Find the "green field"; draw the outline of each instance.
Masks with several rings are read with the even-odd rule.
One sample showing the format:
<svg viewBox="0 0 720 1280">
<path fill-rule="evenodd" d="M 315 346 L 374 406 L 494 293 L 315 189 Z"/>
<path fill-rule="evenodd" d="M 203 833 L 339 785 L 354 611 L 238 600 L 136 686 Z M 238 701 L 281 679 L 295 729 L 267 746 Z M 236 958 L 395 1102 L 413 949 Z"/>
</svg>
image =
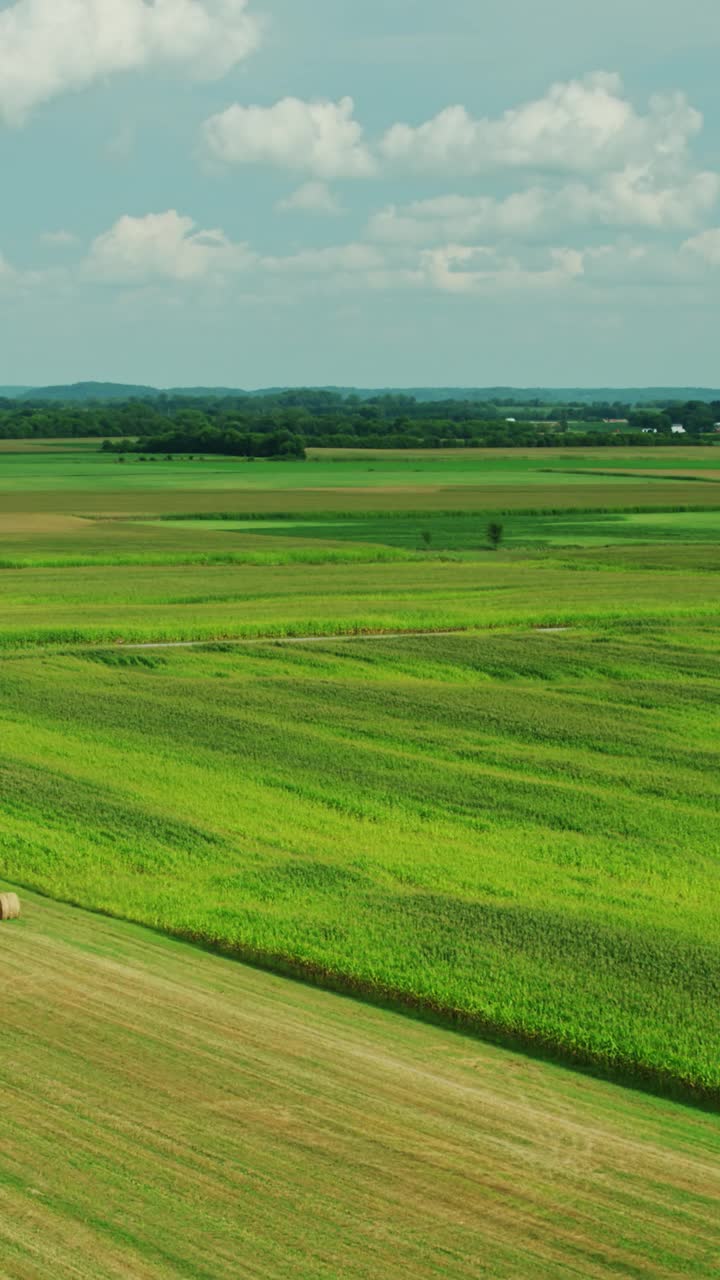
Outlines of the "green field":
<svg viewBox="0 0 720 1280">
<path fill-rule="evenodd" d="M 23 920 L 0 928 L 0 961 L 6 981 L 3 1009 L 3 1136 L 0 1152 L 0 1269 L 7 1280 L 220 1280 L 297 1278 L 301 1280 L 456 1280 L 581 1277 L 585 1280 L 707 1278 L 716 1272 L 720 1243 L 720 1133 L 714 1116 L 630 1091 L 232 963 L 146 931 L 26 896 Z"/>
<path fill-rule="evenodd" d="M 242 534 L 244 547 L 249 535 L 276 537 L 287 551 L 295 545 L 304 547 L 308 540 L 341 547 L 348 543 L 376 547 L 401 548 L 411 551 L 487 551 L 486 523 L 479 513 L 430 513 L 372 515 L 338 518 L 330 516 L 320 519 L 253 520 L 208 518 L 166 519 L 152 523 L 165 535 L 170 528 L 186 532 L 191 529 L 201 536 L 217 533 Z M 653 511 L 571 514 L 510 514 L 505 520 L 503 545 L 507 548 L 600 547 L 617 544 L 720 543 L 720 509 L 716 510 Z M 269 545 L 256 541 L 255 548 Z"/>
<path fill-rule="evenodd" d="M 138 462 L 70 450 L 3 454 L 0 517 L 0 695 L 3 828 L 1 865 L 9 878 L 67 899 L 197 938 L 275 966 L 420 1007 L 483 1031 L 707 1098 L 720 1097 L 720 928 L 711 906 L 717 866 L 718 669 L 714 648 L 718 612 L 720 485 L 711 480 L 591 475 L 600 463 L 653 471 L 669 451 L 553 453 L 323 457 L 318 463 Z M 510 502 L 501 552 L 488 551 L 485 522 Z M 688 472 L 716 466 L 716 450 L 673 450 Z M 207 643 L 206 650 L 132 650 L 132 646 Z M 315 637 L 286 648 L 262 640 Z M 685 491 L 699 497 L 694 510 L 680 510 Z M 577 494 L 587 494 L 590 509 L 579 515 Z M 196 518 L 214 509 L 231 518 Z"/>
<path fill-rule="evenodd" d="M 679 567 L 666 573 L 636 565 L 630 570 L 599 572 L 598 567 L 502 556 L 456 562 L 439 558 L 392 563 L 314 564 L 272 562 L 260 554 L 256 565 L 188 564 L 7 569 L 0 572 L 0 648 L 15 650 L 32 646 L 233 639 L 407 630 L 440 631 L 459 628 L 553 626 L 597 622 L 660 622 L 664 619 L 710 619 L 718 617 L 717 554 L 709 568 L 705 556 L 686 573 Z"/>
<path fill-rule="evenodd" d="M 34 440 L 23 454 L 14 440 L 0 451 L 0 484 L 4 510 L 28 510 L 28 495 L 34 495 L 31 510 L 91 512 L 203 512 L 202 496 L 210 497 L 209 511 L 236 512 L 382 510 L 489 510 L 561 506 L 581 509 L 676 505 L 720 507 L 720 448 L 694 447 L 634 451 L 627 449 L 577 449 L 410 451 L 380 453 L 350 451 L 310 450 L 307 461 L 270 461 L 215 457 L 200 459 L 128 456 L 122 465 L 117 456 L 86 447 L 59 451 L 57 443 L 43 452 Z M 448 507 L 436 505 L 443 494 Z"/>
<path fill-rule="evenodd" d="M 334 1277 L 709 1276 L 717 1270 L 716 1185 L 720 1091 L 720 916 L 717 910 L 720 708 L 720 451 L 713 449 L 324 454 L 303 463 L 117 459 L 85 443 L 0 447 L 0 877 L 26 897 L 27 919 L 0 927 L 0 953 L 10 978 L 2 1080 L 9 1099 L 0 1158 L 0 1245 L 11 1280 L 123 1277 Z M 697 1105 L 696 1111 L 551 1065 L 552 1059 Z M 502 549 L 488 548 L 489 520 L 503 523 Z"/>
<path fill-rule="evenodd" d="M 1 680 L 3 864 L 7 877 L 62 898 L 206 941 L 296 972 L 316 973 L 332 984 L 405 1001 L 464 1020 L 469 1025 L 664 1084 L 683 1083 L 700 1094 L 719 1092 L 718 1017 L 720 954 L 716 908 L 720 671 L 711 628 L 667 623 L 663 626 L 528 634 L 526 627 L 492 634 L 183 650 L 42 654 L 4 663 Z"/>
</svg>

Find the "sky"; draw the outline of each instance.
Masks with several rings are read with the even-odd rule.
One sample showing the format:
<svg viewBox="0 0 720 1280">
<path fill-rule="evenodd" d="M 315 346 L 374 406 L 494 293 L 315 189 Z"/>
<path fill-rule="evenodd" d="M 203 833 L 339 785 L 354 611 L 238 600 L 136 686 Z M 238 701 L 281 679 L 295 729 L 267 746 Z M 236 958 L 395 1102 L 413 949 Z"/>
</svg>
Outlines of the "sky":
<svg viewBox="0 0 720 1280">
<path fill-rule="evenodd" d="M 712 0 L 604 0 L 602 7 L 563 0 L 314 0 L 0 0 L 0 150 L 4 180 L 0 216 L 0 385 L 41 385 L 93 379 L 158 385 L 569 386 L 720 386 L 717 334 L 720 296 L 720 10 Z"/>
</svg>

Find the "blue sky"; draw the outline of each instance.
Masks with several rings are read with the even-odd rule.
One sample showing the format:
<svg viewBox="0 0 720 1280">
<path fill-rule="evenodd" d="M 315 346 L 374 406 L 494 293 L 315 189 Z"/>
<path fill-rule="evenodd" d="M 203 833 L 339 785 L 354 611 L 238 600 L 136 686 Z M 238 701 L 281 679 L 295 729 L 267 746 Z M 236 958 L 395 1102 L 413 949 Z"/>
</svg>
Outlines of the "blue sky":
<svg viewBox="0 0 720 1280">
<path fill-rule="evenodd" d="M 0 120 L 5 180 L 0 218 L 0 383 L 37 384 L 93 378 L 157 384 L 570 385 L 720 384 L 717 331 L 720 290 L 720 96 L 717 92 L 720 16 L 713 0 L 606 0 L 602 6 L 578 5 L 576 0 L 381 0 L 0 0 Z"/>
</svg>

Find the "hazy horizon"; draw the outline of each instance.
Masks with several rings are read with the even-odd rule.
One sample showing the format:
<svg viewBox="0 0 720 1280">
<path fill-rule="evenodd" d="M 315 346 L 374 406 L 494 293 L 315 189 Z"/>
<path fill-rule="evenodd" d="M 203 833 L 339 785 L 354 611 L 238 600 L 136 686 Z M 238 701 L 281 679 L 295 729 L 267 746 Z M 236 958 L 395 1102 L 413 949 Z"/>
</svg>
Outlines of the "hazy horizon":
<svg viewBox="0 0 720 1280">
<path fill-rule="evenodd" d="M 413 386 L 394 384 L 381 385 L 300 383 L 294 384 L 272 383 L 257 387 L 187 382 L 165 386 L 159 384 L 89 379 L 83 379 L 73 383 L 0 385 L 0 396 L 32 397 L 33 393 L 68 391 L 81 388 L 91 399 L 91 389 L 98 388 L 98 399 L 103 389 L 127 390 L 129 395 L 138 392 L 198 394 L 221 392 L 255 395 L 271 394 L 276 392 L 324 390 L 341 394 L 403 394 L 415 396 L 419 399 L 462 398 L 464 394 L 476 399 L 481 396 L 507 398 L 513 394 L 530 399 L 580 397 L 632 402 L 635 396 L 642 400 L 682 398 L 695 394 L 707 399 L 720 399 L 720 387 L 671 384 L 642 386 L 621 386 L 615 383 L 604 386 L 577 385 L 537 386 L 530 385 L 490 384 L 485 386 L 436 384 L 418 384 Z"/>
</svg>

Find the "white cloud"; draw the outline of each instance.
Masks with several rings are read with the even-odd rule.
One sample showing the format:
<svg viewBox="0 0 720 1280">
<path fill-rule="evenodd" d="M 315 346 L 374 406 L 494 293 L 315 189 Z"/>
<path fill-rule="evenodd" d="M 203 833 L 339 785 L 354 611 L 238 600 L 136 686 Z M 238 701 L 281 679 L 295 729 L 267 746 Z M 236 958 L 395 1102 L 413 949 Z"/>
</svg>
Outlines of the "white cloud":
<svg viewBox="0 0 720 1280">
<path fill-rule="evenodd" d="M 245 245 L 232 243 L 221 230 L 198 231 L 193 220 L 171 210 L 142 217 L 123 216 L 107 231 L 94 240 L 82 269 L 86 279 L 114 284 L 137 283 L 160 279 L 189 282 L 221 276 L 251 267 L 257 258 Z"/>
<path fill-rule="evenodd" d="M 524 264 L 513 256 L 503 256 L 493 247 L 450 244 L 437 249 L 421 251 L 421 260 L 428 282 L 440 292 L 461 294 L 486 292 L 533 291 L 539 289 L 554 289 L 568 284 L 584 274 L 584 256 L 582 251 L 568 248 L 550 249 L 547 262 L 539 266 Z"/>
<path fill-rule="evenodd" d="M 414 202 L 404 207 L 389 206 L 370 218 L 367 235 L 374 240 L 387 243 L 409 243 L 462 242 L 488 235 L 522 238 L 552 232 L 569 225 L 637 227 L 659 230 L 693 228 L 714 207 L 720 197 L 720 174 L 709 172 L 690 174 L 682 181 L 668 185 L 657 184 L 648 165 L 634 165 L 617 172 L 601 175 L 594 184 L 583 182 L 566 183 L 552 187 L 536 185 L 505 197 L 448 195 Z"/>
<path fill-rule="evenodd" d="M 693 226 L 714 207 L 720 196 L 720 174 L 706 171 L 688 174 L 682 181 L 667 185 L 658 182 L 650 164 L 627 165 L 622 171 L 604 175 L 599 184 L 594 188 L 584 184 L 571 184 L 559 191 L 556 202 L 557 212 L 561 213 L 563 205 L 570 220 L 603 225 L 638 226 L 659 229 L 674 229 Z"/>
<path fill-rule="evenodd" d="M 706 263 L 712 266 L 720 266 L 720 227 L 709 229 L 687 240 L 682 247 L 683 251 L 692 253 Z"/>
<path fill-rule="evenodd" d="M 526 234 L 543 222 L 546 213 L 547 193 L 537 186 L 501 199 L 490 196 L 467 197 L 458 195 L 450 195 L 414 202 L 405 207 L 389 206 L 372 217 L 368 227 L 368 233 L 372 239 L 380 242 L 430 244 L 436 241 L 469 241 L 480 235 L 496 235 Z"/>
<path fill-rule="evenodd" d="M 334 273 L 352 273 L 372 271 L 383 267 L 385 260 L 380 251 L 368 245 L 359 243 L 351 243 L 344 245 L 305 250 L 285 257 L 267 257 L 262 260 L 262 266 L 273 272 L 295 272 L 322 275 Z"/>
<path fill-rule="evenodd" d="M 288 256 L 264 258 L 258 263 L 266 282 L 271 280 L 285 291 L 299 297 L 308 292 L 336 293 L 398 289 L 421 286 L 426 283 L 425 277 L 417 251 L 407 252 L 401 249 L 386 250 L 360 243 L 353 242 L 319 249 L 305 250 Z"/>
<path fill-rule="evenodd" d="M 335 216 L 344 212 L 343 207 L 335 194 L 326 183 L 319 181 L 310 181 L 299 188 L 287 197 L 278 201 L 276 208 L 280 211 L 287 212 L 298 211 Z"/>
<path fill-rule="evenodd" d="M 463 107 L 450 107 L 417 129 L 397 123 L 375 145 L 367 141 L 351 100 L 306 102 L 290 97 L 269 107 L 235 105 L 206 121 L 203 134 L 210 154 L 229 164 L 263 163 L 311 174 L 312 178 L 275 208 L 335 214 L 341 210 L 326 181 L 331 178 L 376 176 L 393 167 L 400 172 L 423 171 L 471 176 L 495 169 L 525 170 L 526 186 L 505 196 L 454 194 L 383 209 L 371 219 L 365 235 L 374 243 L 405 245 L 477 244 L 489 239 L 554 239 L 561 229 L 576 226 L 647 228 L 657 231 L 698 228 L 720 197 L 720 174 L 693 169 L 689 144 L 702 125 L 702 117 L 680 93 L 653 97 L 644 114 L 627 99 L 619 75 L 597 72 L 584 79 L 553 85 L 542 98 L 510 110 L 499 118 L 474 120 Z"/>
<path fill-rule="evenodd" d="M 650 243 L 622 237 L 616 240 L 586 248 L 583 255 L 584 267 L 582 293 L 586 301 L 592 304 L 602 304 L 619 299 L 638 299 L 645 304 L 654 297 L 659 305 L 672 306 L 682 300 L 698 303 L 707 298 L 707 269 L 698 257 L 681 250 L 676 243 L 655 241 Z"/>
<path fill-rule="evenodd" d="M 359 243 L 350 243 L 323 249 L 308 250 L 286 257 L 264 258 L 257 264 L 260 270 L 287 285 L 294 280 L 301 289 L 320 288 L 324 291 L 427 289 L 449 294 L 501 294 L 510 290 L 529 293 L 567 286 L 584 274 L 584 251 L 568 248 L 555 248 L 539 253 L 531 252 L 522 258 L 502 252 L 494 246 L 448 244 L 432 249 L 394 245 L 381 248 Z"/>
<path fill-rule="evenodd" d="M 2 253 L 0 253 L 0 285 L 17 282 L 18 277 L 18 273 L 10 264 Z"/>
<path fill-rule="evenodd" d="M 211 156 L 227 164 L 265 164 L 307 172 L 320 179 L 368 177 L 375 172 L 375 163 L 363 139 L 363 128 L 354 118 L 354 103 L 348 96 L 336 103 L 328 101 L 308 102 L 289 97 L 270 107 L 233 105 L 204 122 L 204 137 Z"/>
<path fill-rule="evenodd" d="M 95 239 L 81 262 L 47 270 L 17 270 L 0 255 L 0 286 L 5 290 L 68 292 L 99 283 L 131 290 L 152 285 L 159 296 L 179 298 L 178 285 L 203 290 L 207 299 L 227 280 L 241 281 L 244 299 L 292 301 L 313 293 L 331 294 L 415 290 L 453 296 L 540 299 L 554 291 L 593 302 L 624 296 L 631 288 L 637 297 L 646 297 L 648 290 L 672 290 L 672 297 L 698 298 L 698 291 L 707 291 L 707 265 L 720 266 L 720 226 L 679 243 L 667 237 L 634 240 L 628 235 L 614 236 L 605 244 L 591 236 L 578 246 L 532 242 L 530 237 L 509 247 L 507 236 L 495 235 L 469 242 L 449 239 L 433 244 L 432 240 L 394 236 L 378 242 L 356 241 L 280 255 L 264 255 L 230 239 L 222 229 L 200 229 L 191 217 L 170 210 L 138 217 L 126 214 Z M 417 203 L 444 229 L 468 216 L 464 202 L 457 196 Z M 75 243 L 71 232 L 49 232 L 45 239 L 60 246 Z"/>
<path fill-rule="evenodd" d="M 63 249 L 72 247 L 78 243 L 78 237 L 73 233 L 67 230 L 62 229 L 54 231 L 49 231 L 41 234 L 40 241 L 45 245 L 52 248 Z"/>
<path fill-rule="evenodd" d="M 451 106 L 418 127 L 397 123 L 384 136 L 379 147 L 384 158 L 398 169 L 471 175 L 496 169 L 519 168 L 579 173 L 614 170 L 633 162 L 671 164 L 686 153 L 688 140 L 702 128 L 702 115 L 690 106 L 683 93 L 652 97 L 647 114 L 639 114 L 624 95 L 621 78 L 613 73 L 598 72 L 576 81 L 554 84 L 543 98 L 507 111 L 499 119 L 474 119 L 463 106 Z"/>
<path fill-rule="evenodd" d="M 310 292 L 332 293 L 421 289 L 452 295 L 507 297 L 520 294 L 530 299 L 546 292 L 572 289 L 590 297 L 599 288 L 608 296 L 632 285 L 642 289 L 703 283 L 703 261 L 720 265 L 720 228 L 685 242 L 681 253 L 676 245 L 636 243 L 624 237 L 607 244 L 545 248 L 520 245 L 510 250 L 503 244 L 446 242 L 432 247 L 411 243 L 372 244 L 355 242 L 304 250 L 288 255 L 262 256 L 245 244 L 232 242 L 222 230 L 198 230 L 192 219 L 173 210 L 141 217 L 125 216 L 96 238 L 82 264 L 64 273 L 17 272 L 0 257 L 0 283 L 29 288 L 50 288 L 53 283 L 100 283 L 124 287 L 166 283 L 190 286 L 217 284 L 242 275 L 245 295 L 249 289 L 261 297 L 299 298 Z"/>
<path fill-rule="evenodd" d="M 17 124 L 36 106 L 65 91 L 82 89 L 108 74 L 164 64 L 184 64 L 201 78 L 222 77 L 255 48 L 259 39 L 259 22 L 248 13 L 248 0 L 120 0 L 17 0 L 0 12 L 0 117 Z"/>
</svg>

